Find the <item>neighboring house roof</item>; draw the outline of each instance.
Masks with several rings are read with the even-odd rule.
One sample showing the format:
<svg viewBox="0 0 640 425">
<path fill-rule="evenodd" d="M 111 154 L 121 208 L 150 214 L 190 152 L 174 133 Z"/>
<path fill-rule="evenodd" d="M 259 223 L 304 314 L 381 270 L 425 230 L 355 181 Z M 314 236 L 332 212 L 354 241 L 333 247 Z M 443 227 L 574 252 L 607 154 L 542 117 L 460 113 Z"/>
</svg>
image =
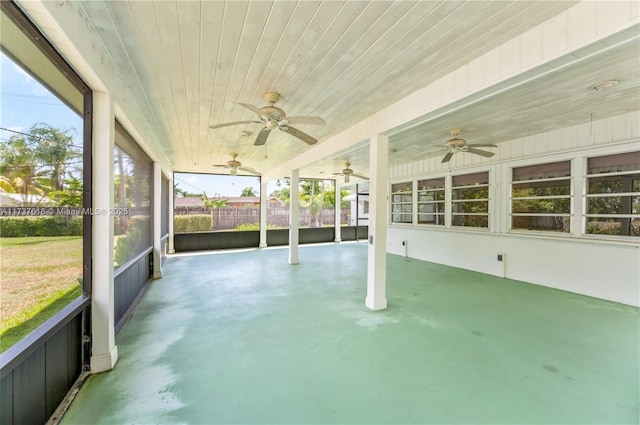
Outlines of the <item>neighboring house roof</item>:
<svg viewBox="0 0 640 425">
<path fill-rule="evenodd" d="M 201 207 L 204 205 L 203 204 L 202 200 L 198 197 L 175 197 L 174 200 L 174 207 Z"/>
<path fill-rule="evenodd" d="M 200 197 L 176 197 L 174 200 L 174 207 L 203 207 L 203 202 Z M 260 201 L 260 197 L 221 197 L 220 199 L 227 199 L 229 204 L 258 204 Z M 281 205 L 284 205 L 284 202 L 275 197 L 268 197 L 267 202 L 273 203 L 274 201 Z"/>
<path fill-rule="evenodd" d="M 48 205 L 52 203 L 51 199 L 43 195 L 31 194 L 26 195 L 18 193 L 0 192 L 0 206 L 29 206 Z"/>
</svg>

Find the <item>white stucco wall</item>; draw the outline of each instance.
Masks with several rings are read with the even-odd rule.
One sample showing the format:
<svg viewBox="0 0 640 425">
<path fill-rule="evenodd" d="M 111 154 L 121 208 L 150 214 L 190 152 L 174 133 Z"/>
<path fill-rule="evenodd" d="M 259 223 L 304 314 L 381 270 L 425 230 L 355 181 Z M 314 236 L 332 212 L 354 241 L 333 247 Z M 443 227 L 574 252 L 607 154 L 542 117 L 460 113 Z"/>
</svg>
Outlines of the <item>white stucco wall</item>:
<svg viewBox="0 0 640 425">
<path fill-rule="evenodd" d="M 407 240 L 409 257 L 500 276 L 531 283 L 631 305 L 639 306 L 640 290 L 639 246 L 609 243 L 602 241 L 580 241 L 570 238 L 534 237 L 506 234 L 497 234 L 465 231 L 388 227 L 387 248 L 389 253 L 404 255 L 403 241 Z M 504 255 L 504 267 L 496 259 L 499 253 Z"/>
<path fill-rule="evenodd" d="M 503 143 L 491 160 L 470 155 L 457 155 L 448 170 L 441 166 L 439 158 L 431 158 L 393 166 L 390 170 L 391 182 L 398 182 L 487 170 L 490 174 L 490 228 L 478 230 L 417 225 L 389 224 L 388 229 L 387 252 L 404 256 L 403 241 L 407 241 L 407 253 L 409 257 L 453 266 L 541 285 L 636 306 L 640 306 L 640 240 L 629 237 L 601 237 L 583 234 L 583 224 L 580 212 L 583 195 L 584 168 L 575 165 L 584 163 L 587 157 L 640 150 L 640 112 L 634 112 L 594 122 L 592 127 L 586 124 Z M 574 162 L 574 229 L 571 234 L 556 235 L 544 232 L 509 231 L 509 215 L 510 167 L 570 159 Z M 499 253 L 504 255 L 503 263 L 496 261 Z"/>
</svg>

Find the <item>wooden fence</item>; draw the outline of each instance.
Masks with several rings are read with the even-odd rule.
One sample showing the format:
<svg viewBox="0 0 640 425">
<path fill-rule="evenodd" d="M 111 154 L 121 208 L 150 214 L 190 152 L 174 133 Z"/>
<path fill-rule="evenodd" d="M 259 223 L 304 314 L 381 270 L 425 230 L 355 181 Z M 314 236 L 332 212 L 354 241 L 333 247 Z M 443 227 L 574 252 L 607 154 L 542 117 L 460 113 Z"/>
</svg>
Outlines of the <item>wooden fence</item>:
<svg viewBox="0 0 640 425">
<path fill-rule="evenodd" d="M 260 208 L 219 208 L 213 210 L 214 221 L 216 230 L 222 230 L 235 229 L 238 225 L 245 224 L 255 224 L 260 222 Z M 289 227 L 289 208 L 267 208 L 267 226 Z M 309 227 L 333 226 L 335 222 L 335 214 L 333 208 L 325 208 L 320 211 L 317 222 L 314 220 L 314 226 Z M 211 210 L 204 208 L 188 208 L 176 208 L 173 215 L 211 214 Z M 299 214 L 300 226 L 306 227 L 310 225 L 312 218 L 308 208 L 300 207 Z M 349 223 L 350 213 L 350 208 L 343 208 L 341 211 L 341 223 Z"/>
</svg>

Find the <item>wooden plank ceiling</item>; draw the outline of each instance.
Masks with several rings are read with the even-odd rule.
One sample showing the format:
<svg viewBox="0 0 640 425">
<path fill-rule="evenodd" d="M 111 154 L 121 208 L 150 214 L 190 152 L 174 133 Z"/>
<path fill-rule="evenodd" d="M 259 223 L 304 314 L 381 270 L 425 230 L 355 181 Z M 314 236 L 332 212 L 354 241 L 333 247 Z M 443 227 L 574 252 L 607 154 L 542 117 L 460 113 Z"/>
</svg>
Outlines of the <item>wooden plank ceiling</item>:
<svg viewBox="0 0 640 425">
<path fill-rule="evenodd" d="M 98 1 L 84 1 L 81 7 L 101 39 L 132 95 L 164 136 L 163 144 L 176 172 L 221 172 L 210 165 L 225 163 L 234 151 L 244 166 L 266 171 L 302 153 L 310 146 L 287 134 L 273 130 L 265 146 L 257 147 L 252 144 L 262 124 L 248 124 L 212 129 L 209 125 L 257 118 L 238 102 L 264 107 L 263 93 L 274 90 L 282 95 L 276 105 L 291 115 L 315 115 L 324 118 L 326 126 L 296 125 L 320 141 L 345 129 L 573 5 L 575 2 L 519 1 L 228 1 Z M 501 127 L 504 108 L 494 108 L 490 127 L 484 128 L 474 110 L 467 111 L 466 115 L 440 123 L 411 129 L 397 139 L 394 161 L 404 161 L 433 153 L 446 140 L 449 127 L 466 125 L 474 132 L 473 142 L 497 142 L 511 138 L 518 129 Z M 308 168 L 308 177 L 319 177 L 341 169 L 345 159 L 350 159 L 359 172 L 366 173 L 368 168 L 366 149 L 352 149 Z M 527 102 L 526 93 L 521 92 L 501 101 L 507 104 Z M 531 113 L 535 104 L 519 111 L 521 119 Z M 566 80 L 559 77 L 553 86 L 559 91 Z"/>
</svg>

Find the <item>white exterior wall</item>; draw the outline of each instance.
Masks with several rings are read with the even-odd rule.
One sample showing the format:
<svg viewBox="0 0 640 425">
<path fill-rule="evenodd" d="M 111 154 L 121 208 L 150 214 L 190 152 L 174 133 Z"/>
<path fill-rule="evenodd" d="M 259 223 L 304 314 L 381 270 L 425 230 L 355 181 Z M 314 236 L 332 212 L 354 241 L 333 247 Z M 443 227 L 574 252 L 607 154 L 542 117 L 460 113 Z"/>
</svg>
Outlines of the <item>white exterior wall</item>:
<svg viewBox="0 0 640 425">
<path fill-rule="evenodd" d="M 637 238 L 621 237 L 609 238 L 583 234 L 582 210 L 584 167 L 580 166 L 589 157 L 632 151 L 640 149 L 640 113 L 636 112 L 573 127 L 501 143 L 495 156 L 490 159 L 468 154 L 455 154 L 450 164 L 440 164 L 441 158 L 435 157 L 389 167 L 391 183 L 483 171 L 490 171 L 490 229 L 467 229 L 441 226 L 390 224 L 388 229 L 387 252 L 404 256 L 403 241 L 407 241 L 409 257 L 523 281 L 636 306 L 640 306 L 640 244 Z M 509 202 L 511 167 L 569 160 L 573 160 L 573 170 L 583 170 L 573 176 L 575 214 L 572 218 L 574 231 L 570 234 L 556 234 L 552 232 L 510 231 Z M 498 253 L 504 254 L 503 264 L 497 261 Z"/>
</svg>

